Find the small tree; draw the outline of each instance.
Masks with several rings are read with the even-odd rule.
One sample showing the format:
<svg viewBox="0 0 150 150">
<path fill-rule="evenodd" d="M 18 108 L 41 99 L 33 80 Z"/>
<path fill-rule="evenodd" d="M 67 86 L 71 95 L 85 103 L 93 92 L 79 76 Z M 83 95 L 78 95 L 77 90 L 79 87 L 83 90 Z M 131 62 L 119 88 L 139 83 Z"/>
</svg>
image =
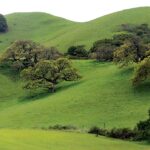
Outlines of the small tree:
<svg viewBox="0 0 150 150">
<path fill-rule="evenodd" d="M 113 53 L 116 47 L 116 45 L 114 44 L 112 39 L 103 39 L 105 40 L 101 40 L 94 42 L 94 43 L 90 50 L 90 55 L 93 59 L 93 55 L 98 61 L 112 61 L 113 59 Z"/>
<path fill-rule="evenodd" d="M 45 47 L 39 44 L 29 40 L 17 40 L 19 41 L 15 41 L 6 51 L 3 55 L 1 59 L 1 62 L 5 64 L 6 62 L 10 68 L 11 67 L 15 70 L 20 71 L 25 68 L 27 68 L 34 65 L 41 60 L 47 60 L 56 59 L 61 56 L 62 56 L 58 51 L 57 49 L 53 47 L 49 48 L 45 48 Z"/>
<path fill-rule="evenodd" d="M 149 24 L 142 24 L 138 25 L 130 24 L 122 24 L 121 26 L 121 30 L 124 31 L 128 32 L 129 33 L 133 34 L 141 38 L 141 40 L 145 43 L 149 43 L 150 41 L 150 29 L 148 25 Z"/>
<path fill-rule="evenodd" d="M 132 38 L 125 40 L 123 45 L 122 45 L 115 50 L 114 55 L 114 62 L 120 64 L 121 67 L 126 66 L 130 63 L 134 63 L 133 62 L 137 63 L 144 59 L 145 57 L 146 52 L 148 48 L 147 47 L 147 46 L 143 44 L 141 40 L 136 36 L 132 36 Z"/>
<path fill-rule="evenodd" d="M 8 29 L 8 27 L 7 22 L 5 18 L 1 13 L 0 16 L 0 32 L 2 33 L 7 31 Z"/>
<path fill-rule="evenodd" d="M 76 80 L 80 78 L 80 76 L 77 72 L 75 68 L 73 68 L 69 60 L 65 58 L 59 58 L 59 59 L 51 61 L 47 60 L 44 60 L 39 62 L 33 67 L 29 67 L 28 69 L 24 69 L 21 74 L 21 75 L 24 79 L 28 81 L 26 85 L 25 86 L 26 89 L 45 88 L 48 89 L 52 92 L 56 91 L 55 90 L 55 86 L 62 81 L 72 81 Z"/>
<path fill-rule="evenodd" d="M 148 56 L 148 57 L 144 59 L 144 60 L 139 63 L 135 73 L 135 75 L 133 79 L 133 85 L 137 85 L 144 81 L 145 80 L 150 77 L 150 56 Z"/>
<path fill-rule="evenodd" d="M 85 57 L 84 58 L 88 57 L 88 52 L 86 50 L 84 45 L 79 45 L 77 46 L 72 46 L 68 48 L 67 54 L 71 56 L 72 57 L 81 58 Z"/>
</svg>

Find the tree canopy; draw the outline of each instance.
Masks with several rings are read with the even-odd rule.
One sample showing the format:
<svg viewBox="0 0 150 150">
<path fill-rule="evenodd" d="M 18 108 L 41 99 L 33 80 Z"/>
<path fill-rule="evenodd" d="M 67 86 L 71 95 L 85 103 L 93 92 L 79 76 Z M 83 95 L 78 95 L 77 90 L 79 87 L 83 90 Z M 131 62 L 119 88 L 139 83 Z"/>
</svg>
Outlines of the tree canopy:
<svg viewBox="0 0 150 150">
<path fill-rule="evenodd" d="M 55 59 L 59 58 L 62 54 L 54 47 L 46 48 L 43 46 L 39 44 L 32 41 L 26 40 L 19 40 L 12 43 L 12 44 L 6 51 L 3 55 L 1 59 L 2 63 L 8 63 L 6 64 L 16 70 L 20 71 L 25 68 L 32 66 L 33 66 L 38 62 L 43 59 L 48 60 Z"/>
<path fill-rule="evenodd" d="M 26 85 L 24 86 L 26 89 L 30 89 L 43 88 L 47 89 L 50 91 L 54 92 L 55 90 L 55 85 L 56 85 L 62 81 L 72 81 L 76 80 L 80 78 L 80 75 L 78 74 L 76 69 L 72 67 L 71 62 L 66 58 L 60 58 L 56 60 L 50 60 L 52 61 L 47 60 L 43 60 L 39 62 L 33 67 L 28 67 L 30 68 L 25 69 L 21 72 L 21 76 L 27 81 Z"/>
<path fill-rule="evenodd" d="M 112 40 L 114 39 L 102 39 L 104 40 L 99 40 L 93 43 L 93 45 L 90 50 L 90 55 L 92 58 L 96 58 L 96 60 L 101 61 L 112 61 L 113 59 L 113 53 L 116 47 L 117 47 L 114 41 Z"/>
<path fill-rule="evenodd" d="M 150 56 L 148 56 L 148 57 L 144 59 L 144 60 L 139 63 L 134 76 L 133 81 L 133 85 L 137 85 L 144 81 L 145 80 L 149 78 L 150 78 Z"/>
<path fill-rule="evenodd" d="M 150 29 L 147 24 L 135 25 L 127 24 L 123 24 L 121 27 L 121 31 L 127 31 L 126 36 L 122 36 L 125 37 L 120 40 L 122 40 L 122 44 L 115 50 L 114 55 L 114 61 L 117 63 L 121 64 L 121 66 L 123 66 L 127 65 L 131 62 L 137 62 L 135 63 L 142 61 L 146 56 L 146 52 L 149 50 L 148 45 L 150 42 Z M 116 39 L 119 41 L 121 41 L 117 39 L 119 38 Z"/>
<path fill-rule="evenodd" d="M 5 18 L 1 13 L 0 15 L 0 33 L 6 32 L 8 29 L 8 28 L 7 22 Z"/>
<path fill-rule="evenodd" d="M 73 58 L 80 58 L 84 57 L 84 58 L 88 57 L 88 52 L 86 50 L 84 45 L 78 45 L 76 46 L 72 46 L 68 48 L 67 53 L 69 55 Z"/>
<path fill-rule="evenodd" d="M 119 64 L 121 66 L 126 66 L 130 63 L 136 62 L 135 63 L 139 62 L 145 58 L 146 54 L 146 52 L 148 48 L 145 44 L 142 43 L 138 37 L 134 36 L 131 37 L 133 38 L 126 39 L 123 44 L 114 51 L 114 62 Z"/>
</svg>

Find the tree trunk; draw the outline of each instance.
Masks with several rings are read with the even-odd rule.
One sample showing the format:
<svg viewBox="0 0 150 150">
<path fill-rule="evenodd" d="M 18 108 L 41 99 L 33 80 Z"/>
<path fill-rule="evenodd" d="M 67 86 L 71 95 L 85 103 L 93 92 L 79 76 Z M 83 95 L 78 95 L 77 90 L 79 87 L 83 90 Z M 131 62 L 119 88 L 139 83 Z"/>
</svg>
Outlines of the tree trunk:
<svg viewBox="0 0 150 150">
<path fill-rule="evenodd" d="M 48 90 L 52 93 L 54 93 L 56 91 L 55 86 L 52 87 Z"/>
</svg>

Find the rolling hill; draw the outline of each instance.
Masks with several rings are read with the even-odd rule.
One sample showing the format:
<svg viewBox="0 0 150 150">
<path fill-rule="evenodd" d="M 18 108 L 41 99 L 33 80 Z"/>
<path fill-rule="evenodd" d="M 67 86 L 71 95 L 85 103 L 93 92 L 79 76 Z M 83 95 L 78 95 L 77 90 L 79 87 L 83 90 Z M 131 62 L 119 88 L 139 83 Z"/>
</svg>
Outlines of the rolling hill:
<svg viewBox="0 0 150 150">
<path fill-rule="evenodd" d="M 0 37 L 0 48 L 2 52 L 6 47 L 10 45 L 10 43 L 18 39 L 30 39 L 41 43 L 47 46 L 54 46 L 58 47 L 61 51 L 66 51 L 67 48 L 72 45 L 83 44 L 87 46 L 88 49 L 92 44 L 95 41 L 102 38 L 106 38 L 110 37 L 117 32 L 118 26 L 124 23 L 130 23 L 137 24 L 146 23 L 150 24 L 150 7 L 144 7 L 142 8 L 136 8 L 122 11 L 118 12 L 98 18 L 89 22 L 81 23 L 74 22 L 61 18 L 44 13 L 14 13 L 6 16 L 8 22 L 9 28 L 9 32 L 5 34 L 1 34 Z"/>
<path fill-rule="evenodd" d="M 54 149 L 67 150 L 71 149 L 102 150 L 107 148 L 107 150 L 123 150 L 127 148 L 133 150 L 149 150 L 149 144 L 143 143 L 126 142 L 102 137 L 95 137 L 91 135 L 83 133 L 64 132 L 58 131 L 42 131 L 41 128 L 57 125 L 70 125 L 75 126 L 83 131 L 88 129 L 93 126 L 104 127 L 104 123 L 106 128 L 123 127 L 128 127 L 133 128 L 136 123 L 147 118 L 147 112 L 150 106 L 150 86 L 146 83 L 139 88 L 133 88 L 131 82 L 133 67 L 129 67 L 125 69 L 120 69 L 110 62 L 101 63 L 91 60 L 73 60 L 73 64 L 79 71 L 83 78 L 79 81 L 70 83 L 64 82 L 57 86 L 57 93 L 43 93 L 45 94 L 36 93 L 35 97 L 32 97 L 30 92 L 28 92 L 21 88 L 24 82 L 17 78 L 13 79 L 13 75 L 6 71 L 0 69 L 0 129 L 0 142 L 0 149 L 9 150 L 17 149 L 28 150 L 41 150 Z M 150 9 L 149 7 L 126 10 L 111 14 L 88 22 L 82 23 L 73 22 L 68 20 L 43 13 L 15 13 L 6 16 L 9 24 L 9 31 L 5 34 L 0 34 L 0 45 L 1 53 L 3 53 L 6 47 L 10 45 L 11 42 L 18 39 L 31 39 L 47 46 L 51 45 L 56 46 L 63 52 L 71 45 L 78 44 L 85 44 L 89 48 L 94 40 L 110 37 L 117 32 L 118 26 L 123 23 L 134 23 L 138 24 L 142 23 L 146 23 L 150 24 Z"/>
</svg>

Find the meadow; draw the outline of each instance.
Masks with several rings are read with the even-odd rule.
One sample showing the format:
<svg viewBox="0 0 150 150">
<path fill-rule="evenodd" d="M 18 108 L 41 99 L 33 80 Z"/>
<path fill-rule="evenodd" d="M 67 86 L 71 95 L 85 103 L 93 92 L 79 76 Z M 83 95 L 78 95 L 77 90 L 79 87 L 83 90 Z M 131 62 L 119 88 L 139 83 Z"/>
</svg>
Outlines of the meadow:
<svg viewBox="0 0 150 150">
<path fill-rule="evenodd" d="M 3 97 L 9 96 L 8 99 L 3 101 L 1 99 L 1 109 L 0 114 L 1 122 L 0 127 L 17 127 L 22 128 L 41 127 L 45 127 L 52 126 L 57 124 L 64 125 L 72 125 L 81 128 L 89 128 L 96 125 L 96 126 L 103 127 L 105 122 L 106 128 L 121 127 L 134 127 L 136 123 L 140 120 L 146 119 L 147 115 L 147 111 L 149 108 L 149 85 L 144 85 L 139 88 L 141 89 L 133 89 L 131 82 L 133 68 L 119 69 L 114 64 L 110 63 L 99 63 L 95 61 L 89 60 L 77 60 L 72 62 L 78 69 L 83 78 L 77 82 L 73 82 L 69 83 L 65 82 L 61 83 L 57 88 L 57 92 L 52 94 L 50 93 L 40 94 L 36 94 L 36 97 L 31 98 L 30 93 L 26 92 L 22 89 L 22 84 L 18 83 L 22 81 L 18 81 L 16 82 L 8 80 L 9 84 L 3 87 L 2 91 Z M 4 86 L 6 82 L 0 80 Z M 9 85 L 9 95 L 7 89 Z M 14 94 L 16 91 L 16 96 Z"/>
<path fill-rule="evenodd" d="M 47 150 L 51 149 L 56 150 L 70 150 L 68 149 L 77 150 L 105 150 L 103 149 L 112 150 L 121 150 L 119 149 L 126 150 L 127 146 L 129 150 L 148 150 L 149 148 L 150 147 L 146 144 L 142 143 L 134 143 L 111 139 L 106 138 L 102 137 L 95 137 L 95 136 L 82 133 L 75 133 L 65 132 L 55 131 L 25 130 L 14 130 L 7 129 L 3 130 L 0 130 L 1 137 L 0 138 L 0 149 L 7 150 L 20 150 L 18 149 L 25 150 Z"/>
<path fill-rule="evenodd" d="M 109 129 L 127 127 L 134 128 L 137 122 L 147 119 L 147 112 L 150 107 L 150 92 L 149 94 L 150 87 L 148 81 L 137 88 L 133 87 L 131 82 L 133 75 L 134 67 L 130 66 L 120 70 L 116 65 L 111 62 L 97 62 L 94 60 L 72 60 L 72 64 L 78 69 L 79 73 L 82 77 L 80 81 L 63 82 L 57 86 L 56 92 L 52 93 L 36 91 L 33 92 L 23 89 L 24 81 L 7 70 L 0 69 L 0 136 L 0 149 L 5 150 L 46 150 L 50 149 L 57 150 L 85 150 L 127 150 L 149 150 L 149 143 L 143 142 L 131 142 L 118 140 L 99 136 L 99 137 L 85 133 L 91 127 L 96 126 Z M 10 14 L 6 16 L 9 27 L 9 31 L 4 34 L 0 34 L 0 56 L 12 42 L 19 39 L 26 40 L 26 39 L 35 41 L 47 46 L 55 46 L 62 52 L 66 52 L 68 47 L 72 45 L 84 44 L 88 50 L 94 41 L 104 38 L 109 38 L 118 33 L 119 25 L 125 23 L 131 23 L 136 24 L 147 23 L 150 25 L 150 7 L 145 7 L 141 8 L 138 8 L 126 10 L 115 13 L 84 23 L 74 22 L 61 18 L 44 13 L 18 13 Z M 73 132 L 65 131 L 43 130 L 41 129 L 56 125 L 73 126 L 78 130 Z"/>
</svg>

